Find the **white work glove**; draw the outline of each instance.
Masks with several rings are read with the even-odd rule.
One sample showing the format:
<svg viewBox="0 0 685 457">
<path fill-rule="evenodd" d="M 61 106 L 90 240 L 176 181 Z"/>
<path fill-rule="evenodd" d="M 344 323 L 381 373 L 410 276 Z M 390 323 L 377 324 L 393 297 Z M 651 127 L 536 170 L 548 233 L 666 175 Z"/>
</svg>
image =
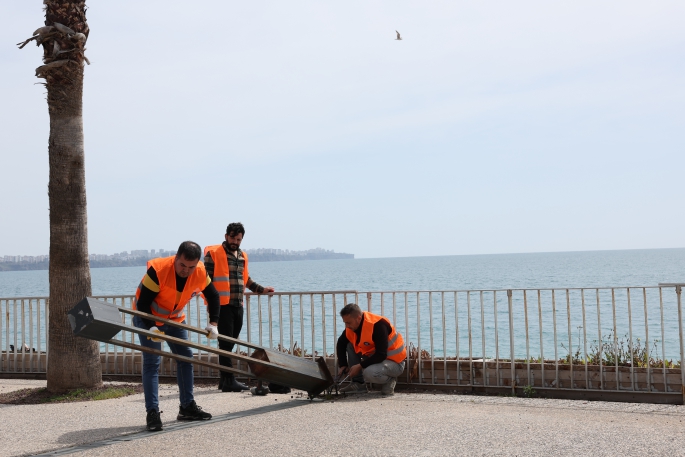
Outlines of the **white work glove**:
<svg viewBox="0 0 685 457">
<path fill-rule="evenodd" d="M 155 325 L 149 329 L 150 332 L 162 335 L 166 334 L 163 332 Z M 150 340 L 157 343 L 160 343 L 165 340 L 162 339 L 153 337 L 148 337 L 148 340 Z"/>
<path fill-rule="evenodd" d="M 211 324 L 207 324 L 209 325 L 204 329 L 207 331 L 207 338 L 210 339 L 217 339 L 219 334 L 217 326 Z"/>
</svg>

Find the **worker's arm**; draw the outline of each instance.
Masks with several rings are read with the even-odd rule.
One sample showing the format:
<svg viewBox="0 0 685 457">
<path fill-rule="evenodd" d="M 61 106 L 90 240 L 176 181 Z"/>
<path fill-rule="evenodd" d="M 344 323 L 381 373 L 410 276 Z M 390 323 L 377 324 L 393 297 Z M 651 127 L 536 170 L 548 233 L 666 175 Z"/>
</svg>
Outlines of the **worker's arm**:
<svg viewBox="0 0 685 457">
<path fill-rule="evenodd" d="M 255 293 L 261 294 L 262 293 L 271 293 L 275 292 L 275 291 L 274 287 L 270 287 L 270 286 L 265 287 L 260 285 L 254 281 L 253 281 L 251 277 L 248 277 L 247 285 L 246 285 L 248 289 Z"/>
<path fill-rule="evenodd" d="M 144 313 L 151 314 L 151 305 L 154 300 L 160 291 L 158 278 L 154 268 L 150 267 L 142 281 L 140 294 L 136 304 L 136 309 Z M 155 322 L 151 320 L 143 318 L 144 324 L 149 328 L 155 327 Z"/>
<path fill-rule="evenodd" d="M 391 329 L 387 323 L 381 320 L 374 324 L 372 337 L 375 347 L 375 353 L 371 356 L 361 361 L 362 368 L 367 368 L 368 366 L 383 362 L 387 358 L 388 342 L 388 337 Z"/>
<path fill-rule="evenodd" d="M 348 367 L 347 352 L 347 345 L 349 341 L 344 330 L 338 339 L 336 348 L 337 348 L 338 367 Z"/>
<path fill-rule="evenodd" d="M 251 291 L 255 293 L 263 293 L 264 289 L 265 288 L 254 281 L 249 276 L 246 285 L 246 287 Z"/>
<path fill-rule="evenodd" d="M 214 271 L 214 267 L 215 265 L 210 253 L 208 252 L 205 257 L 204 259 L 204 263 L 207 274 L 212 281 L 213 281 Z"/>
<path fill-rule="evenodd" d="M 220 297 L 218 292 L 213 283 L 209 282 L 209 283 L 202 292 L 202 293 L 207 301 L 209 318 L 209 323 L 216 326 L 219 319 L 220 309 Z"/>
</svg>

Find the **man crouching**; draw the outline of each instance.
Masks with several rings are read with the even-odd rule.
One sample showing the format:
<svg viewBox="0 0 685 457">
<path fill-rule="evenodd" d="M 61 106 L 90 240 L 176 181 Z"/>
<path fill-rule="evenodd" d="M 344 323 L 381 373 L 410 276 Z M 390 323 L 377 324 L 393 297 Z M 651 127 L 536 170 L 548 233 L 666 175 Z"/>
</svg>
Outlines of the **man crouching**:
<svg viewBox="0 0 685 457">
<path fill-rule="evenodd" d="M 358 305 L 353 303 L 346 306 L 339 312 L 345 325 L 345 329 L 338 339 L 337 345 L 338 363 L 339 367 L 338 376 L 348 373 L 351 384 L 341 389 L 341 393 L 368 393 L 366 383 L 382 384 L 381 395 L 393 395 L 397 378 L 403 371 L 405 366 L 406 350 L 402 336 L 385 317 L 367 312 L 362 312 Z"/>
</svg>

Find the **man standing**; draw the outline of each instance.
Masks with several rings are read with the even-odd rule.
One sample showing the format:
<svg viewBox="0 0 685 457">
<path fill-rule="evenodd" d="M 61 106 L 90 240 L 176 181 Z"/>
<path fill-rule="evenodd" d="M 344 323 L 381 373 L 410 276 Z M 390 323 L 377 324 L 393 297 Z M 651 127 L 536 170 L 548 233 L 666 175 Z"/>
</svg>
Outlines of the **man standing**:
<svg viewBox="0 0 685 457">
<path fill-rule="evenodd" d="M 143 312 L 185 324 L 184 308 L 192 298 L 201 293 L 208 302 L 209 324 L 206 328 L 208 338 L 215 339 L 218 335 L 217 324 L 219 316 L 219 294 L 208 276 L 200 258 L 202 252 L 199 245 L 191 241 L 184 241 L 179 247 L 175 256 L 150 260 L 147 264 L 148 269 L 137 290 L 133 304 L 133 308 Z M 160 416 L 158 395 L 160 356 L 143 352 L 143 370 L 142 377 L 145 399 L 147 429 L 151 431 L 163 430 Z M 177 420 L 209 420 L 212 416 L 196 404 L 193 393 L 193 365 L 187 362 L 177 361 L 177 376 L 180 404 Z M 188 336 L 186 330 L 136 316 L 132 319 L 134 326 L 153 332 L 187 340 Z M 139 334 L 140 345 L 160 351 L 162 339 L 147 337 Z M 173 353 L 192 358 L 194 353 L 187 346 L 166 342 Z"/>
<path fill-rule="evenodd" d="M 245 287 L 256 293 L 272 293 L 276 290 L 272 287 L 263 287 L 252 280 L 249 275 L 248 268 L 248 255 L 239 248 L 245 234 L 244 226 L 239 222 L 228 224 L 226 231 L 225 241 L 219 245 L 205 247 L 205 264 L 207 272 L 220 296 L 220 311 L 218 325 L 219 334 L 238 339 L 243 323 L 243 297 Z M 223 392 L 237 392 L 250 389 L 249 387 L 237 381 L 232 373 L 221 372 L 219 387 Z M 226 351 L 232 351 L 234 344 L 219 339 L 219 348 Z M 219 356 L 220 365 L 232 367 L 232 361 L 230 357 Z"/>
<path fill-rule="evenodd" d="M 385 317 L 366 312 L 362 312 L 358 305 L 352 303 L 345 306 L 341 309 L 340 314 L 345 325 L 345 329 L 338 339 L 337 346 L 337 352 L 339 369 L 338 376 L 348 373 L 351 383 L 340 391 L 344 393 L 364 393 L 368 392 L 365 382 L 370 383 L 382 384 L 381 395 L 393 395 L 397 377 L 403 372 L 405 366 L 406 350 L 402 336 Z"/>
</svg>

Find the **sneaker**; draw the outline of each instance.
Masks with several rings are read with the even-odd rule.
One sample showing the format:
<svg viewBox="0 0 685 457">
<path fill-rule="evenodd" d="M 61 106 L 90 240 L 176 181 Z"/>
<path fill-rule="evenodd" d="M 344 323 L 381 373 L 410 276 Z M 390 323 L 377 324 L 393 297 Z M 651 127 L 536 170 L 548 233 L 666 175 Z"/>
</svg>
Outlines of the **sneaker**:
<svg viewBox="0 0 685 457">
<path fill-rule="evenodd" d="M 148 411 L 146 419 L 147 427 L 147 431 L 162 431 L 162 423 L 160 415 L 161 413 L 160 411 L 153 409 Z"/>
<path fill-rule="evenodd" d="M 351 382 L 348 386 L 341 388 L 338 392 L 348 394 L 369 393 L 365 383 Z"/>
<path fill-rule="evenodd" d="M 384 396 L 389 396 L 394 395 L 394 389 L 396 385 L 396 378 L 389 378 L 391 379 L 381 386 L 381 394 Z"/>
<path fill-rule="evenodd" d="M 193 401 L 186 407 L 180 407 L 178 417 L 177 415 L 177 420 L 208 420 L 212 418 L 212 415 L 208 413 L 203 411 L 202 408 L 197 405 L 195 401 Z"/>
</svg>

